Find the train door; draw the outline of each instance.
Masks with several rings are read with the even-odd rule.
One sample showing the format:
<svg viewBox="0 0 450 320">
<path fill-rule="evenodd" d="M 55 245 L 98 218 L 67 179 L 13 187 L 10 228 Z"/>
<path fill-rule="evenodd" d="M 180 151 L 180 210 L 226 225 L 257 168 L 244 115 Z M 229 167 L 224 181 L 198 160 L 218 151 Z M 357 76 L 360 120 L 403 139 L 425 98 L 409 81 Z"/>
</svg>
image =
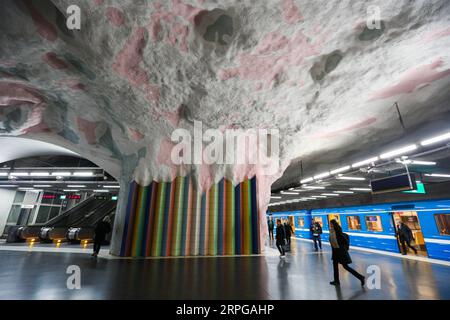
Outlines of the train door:
<svg viewBox="0 0 450 320">
<path fill-rule="evenodd" d="M 328 217 L 328 221 L 330 224 L 330 221 L 334 219 L 335 220 L 337 221 L 339 225 L 341 225 L 340 216 L 339 214 L 329 214 Z"/>
<path fill-rule="evenodd" d="M 415 211 L 399 211 L 397 212 L 393 212 L 393 219 L 394 225 L 396 229 L 400 222 L 402 222 L 408 226 L 411 229 L 414 239 L 411 243 L 417 250 L 419 255 L 423 256 L 427 256 L 427 252 L 423 234 L 417 212 Z M 399 249 L 401 245 L 399 242 L 399 244 Z"/>
</svg>

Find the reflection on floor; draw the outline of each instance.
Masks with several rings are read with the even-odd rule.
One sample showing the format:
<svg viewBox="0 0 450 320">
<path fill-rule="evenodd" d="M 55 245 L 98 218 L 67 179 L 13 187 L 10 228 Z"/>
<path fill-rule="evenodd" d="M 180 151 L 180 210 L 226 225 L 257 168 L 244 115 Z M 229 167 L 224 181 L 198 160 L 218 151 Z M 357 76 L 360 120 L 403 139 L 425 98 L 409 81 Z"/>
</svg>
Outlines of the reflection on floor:
<svg viewBox="0 0 450 320">
<path fill-rule="evenodd" d="M 450 267 L 354 250 L 350 253 L 354 262 L 352 266 L 360 272 L 365 272 L 370 265 L 378 265 L 381 269 L 381 289 L 362 289 L 357 280 L 341 269 L 341 289 L 329 285 L 332 275 L 332 267 L 329 247 L 325 246 L 322 252 L 315 252 L 311 243 L 293 240 L 292 251 L 284 260 L 280 259 L 272 244 L 266 256 L 214 258 L 166 259 L 138 260 L 91 259 L 87 253 L 8 251 L 0 250 L 0 299 L 450 299 Z M 68 265 L 78 265 L 81 270 L 81 290 L 67 290 L 66 281 L 69 276 L 66 272 Z"/>
</svg>

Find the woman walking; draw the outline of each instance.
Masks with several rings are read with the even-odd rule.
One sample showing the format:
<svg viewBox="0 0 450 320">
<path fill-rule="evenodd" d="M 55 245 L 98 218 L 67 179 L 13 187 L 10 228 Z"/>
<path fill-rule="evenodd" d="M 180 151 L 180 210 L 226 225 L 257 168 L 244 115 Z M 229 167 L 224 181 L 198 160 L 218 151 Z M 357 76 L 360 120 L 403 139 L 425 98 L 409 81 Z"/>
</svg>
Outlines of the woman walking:
<svg viewBox="0 0 450 320">
<path fill-rule="evenodd" d="M 285 230 L 284 226 L 282 225 L 280 219 L 277 219 L 276 236 L 276 245 L 278 249 L 280 252 L 280 256 L 281 258 L 285 258 L 285 252 L 283 247 L 286 243 L 284 242 L 286 241 Z"/>
<path fill-rule="evenodd" d="M 352 263 L 351 257 L 348 252 L 349 242 L 345 234 L 344 235 L 340 226 L 334 218 L 330 222 L 330 229 L 329 238 L 330 244 L 332 248 L 332 256 L 334 275 L 334 281 L 330 282 L 331 285 L 340 285 L 339 274 L 339 264 L 343 265 L 343 268 L 360 280 L 361 286 L 365 286 L 365 277 L 347 265 Z"/>
</svg>

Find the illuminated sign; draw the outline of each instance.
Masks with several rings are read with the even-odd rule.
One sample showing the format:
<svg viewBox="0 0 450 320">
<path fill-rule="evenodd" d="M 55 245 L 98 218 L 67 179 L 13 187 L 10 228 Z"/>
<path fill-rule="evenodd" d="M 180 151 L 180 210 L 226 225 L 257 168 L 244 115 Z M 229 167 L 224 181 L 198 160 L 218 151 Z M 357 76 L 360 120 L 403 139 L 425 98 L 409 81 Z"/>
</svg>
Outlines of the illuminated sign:
<svg viewBox="0 0 450 320">
<path fill-rule="evenodd" d="M 413 193 L 422 194 L 426 194 L 426 191 L 423 183 L 417 183 L 416 182 L 417 186 L 415 190 L 407 191 L 402 192 L 404 193 Z"/>
<path fill-rule="evenodd" d="M 62 200 L 66 199 L 66 195 L 61 195 L 60 198 Z"/>
<path fill-rule="evenodd" d="M 81 199 L 81 195 L 68 195 L 68 199 Z"/>
<path fill-rule="evenodd" d="M 111 200 L 117 201 L 118 197 L 117 196 L 113 196 L 112 195 Z"/>
<path fill-rule="evenodd" d="M 45 194 L 41 197 L 44 199 L 54 199 L 57 197 L 53 194 Z"/>
</svg>

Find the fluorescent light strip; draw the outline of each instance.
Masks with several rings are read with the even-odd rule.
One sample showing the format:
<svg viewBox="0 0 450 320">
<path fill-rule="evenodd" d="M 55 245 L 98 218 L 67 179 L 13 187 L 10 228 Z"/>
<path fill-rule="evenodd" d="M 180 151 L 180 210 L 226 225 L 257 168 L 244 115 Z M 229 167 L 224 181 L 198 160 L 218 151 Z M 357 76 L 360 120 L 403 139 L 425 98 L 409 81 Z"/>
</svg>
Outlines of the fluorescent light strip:
<svg viewBox="0 0 450 320">
<path fill-rule="evenodd" d="M 312 198 L 326 198 L 326 196 L 312 196 Z"/>
<path fill-rule="evenodd" d="M 83 185 L 67 185 L 68 188 L 84 188 L 87 186 Z"/>
<path fill-rule="evenodd" d="M 432 173 L 434 174 L 425 174 L 425 176 L 433 177 L 437 177 L 450 178 L 450 174 Z"/>
<path fill-rule="evenodd" d="M 280 199 L 283 197 L 279 196 L 271 196 L 271 199 Z"/>
<path fill-rule="evenodd" d="M 354 194 L 354 192 L 352 191 L 333 191 L 334 193 L 341 194 Z"/>
<path fill-rule="evenodd" d="M 0 172 L 0 176 L 7 176 L 10 174 L 7 172 Z"/>
<path fill-rule="evenodd" d="M 292 192 L 285 192 L 284 191 L 280 192 L 281 194 L 288 195 L 297 195 L 300 193 Z"/>
<path fill-rule="evenodd" d="M 0 185 L 0 187 L 6 188 L 9 187 L 18 187 L 18 185 L 15 185 L 12 184 L 8 185 Z"/>
<path fill-rule="evenodd" d="M 353 168 L 357 168 L 365 165 L 370 164 L 377 161 L 378 160 L 380 159 L 377 157 L 373 157 L 371 158 L 357 162 L 353 164 L 352 165 Z"/>
<path fill-rule="evenodd" d="M 345 176 L 341 176 L 336 179 L 343 180 L 347 180 L 362 181 L 366 180 L 365 178 L 361 177 L 353 177 Z"/>
<path fill-rule="evenodd" d="M 423 146 L 425 146 L 439 142 L 450 139 L 450 132 L 447 133 L 439 136 L 438 136 L 431 138 L 425 140 L 420 143 Z"/>
<path fill-rule="evenodd" d="M 314 180 L 315 178 L 316 180 L 324 178 L 330 176 L 330 173 L 329 172 L 325 172 L 323 173 L 322 173 L 318 175 L 314 176 Z"/>
<path fill-rule="evenodd" d="M 371 193 L 372 189 L 368 188 L 350 188 L 350 190 L 357 191 L 370 191 Z"/>
<path fill-rule="evenodd" d="M 310 182 L 314 180 L 314 178 L 312 177 L 308 178 L 307 178 L 300 181 L 301 184 L 302 182 L 302 184 Z"/>
<path fill-rule="evenodd" d="M 81 190 L 75 189 L 63 189 L 64 192 L 78 192 Z"/>
<path fill-rule="evenodd" d="M 419 165 L 432 166 L 436 165 L 436 162 L 428 161 L 411 160 L 411 164 L 415 165 Z"/>
<path fill-rule="evenodd" d="M 30 172 L 29 176 L 35 176 L 37 177 L 48 176 L 51 174 L 48 172 Z"/>
<path fill-rule="evenodd" d="M 92 171 L 88 171 L 82 172 L 84 171 L 80 171 L 78 172 L 74 172 L 73 175 L 76 176 L 93 176 L 93 172 Z"/>
<path fill-rule="evenodd" d="M 308 189 L 312 189 L 312 190 L 316 189 L 318 190 L 325 189 L 325 187 L 317 186 L 303 186 L 303 188 Z"/>
<path fill-rule="evenodd" d="M 10 175 L 15 176 L 29 176 L 29 173 L 27 172 L 11 172 Z"/>
<path fill-rule="evenodd" d="M 52 174 L 50 175 L 55 176 L 71 176 L 71 172 L 52 172 Z"/>
<path fill-rule="evenodd" d="M 340 168 L 330 171 L 330 175 L 331 173 L 332 175 L 347 171 L 348 170 L 352 167 L 350 166 L 347 166 Z"/>
<path fill-rule="evenodd" d="M 120 186 L 118 185 L 103 185 L 103 188 L 120 188 Z"/>
<path fill-rule="evenodd" d="M 415 144 L 411 145 L 410 145 L 393 150 L 390 151 L 382 154 L 380 156 L 381 159 L 385 159 L 393 157 L 398 155 L 402 155 L 406 153 L 408 153 L 417 149 L 417 145 Z"/>
<path fill-rule="evenodd" d="M 33 185 L 33 187 L 38 188 L 48 188 L 52 186 L 50 185 Z"/>
<path fill-rule="evenodd" d="M 97 190 L 93 190 L 93 192 L 100 193 L 105 193 L 109 192 L 109 190 L 101 189 L 95 189 Z"/>
<path fill-rule="evenodd" d="M 25 191 L 32 190 L 36 190 L 34 188 L 30 187 L 22 187 L 20 188 L 19 189 L 19 190 L 23 190 Z"/>
<path fill-rule="evenodd" d="M 339 194 L 325 193 L 324 193 L 320 195 L 327 196 L 333 196 L 338 197 L 339 195 Z"/>
</svg>

